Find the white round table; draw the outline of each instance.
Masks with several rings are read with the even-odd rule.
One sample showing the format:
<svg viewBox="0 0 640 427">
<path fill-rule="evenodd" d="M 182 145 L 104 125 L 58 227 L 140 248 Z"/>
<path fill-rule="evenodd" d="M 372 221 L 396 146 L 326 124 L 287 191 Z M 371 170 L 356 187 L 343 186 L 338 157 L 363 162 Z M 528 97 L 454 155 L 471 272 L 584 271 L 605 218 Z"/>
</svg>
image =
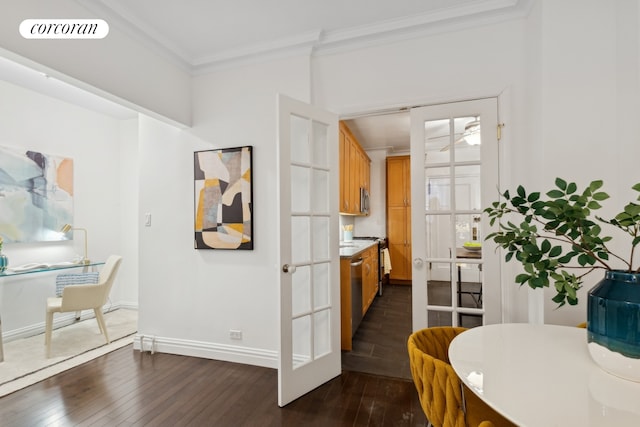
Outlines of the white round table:
<svg viewBox="0 0 640 427">
<path fill-rule="evenodd" d="M 458 335 L 450 344 L 449 353 L 451 364 L 461 380 L 485 402 L 519 426 L 540 427 L 604 426 L 609 427 L 640 426 L 640 384 L 616 377 L 604 371 L 593 362 L 587 348 L 586 329 L 582 328 L 552 325 L 510 324 L 498 324 L 473 328 Z"/>
</svg>

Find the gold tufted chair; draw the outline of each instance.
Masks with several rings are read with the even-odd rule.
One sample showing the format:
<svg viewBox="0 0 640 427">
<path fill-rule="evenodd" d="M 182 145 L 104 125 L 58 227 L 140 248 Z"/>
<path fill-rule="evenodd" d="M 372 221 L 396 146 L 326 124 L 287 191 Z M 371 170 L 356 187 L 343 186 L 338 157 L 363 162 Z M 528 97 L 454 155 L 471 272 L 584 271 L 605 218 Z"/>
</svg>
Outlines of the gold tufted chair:
<svg viewBox="0 0 640 427">
<path fill-rule="evenodd" d="M 483 402 L 461 382 L 449 362 L 448 351 L 449 345 L 453 338 L 467 329 L 460 327 L 433 327 L 417 331 L 410 335 L 408 342 L 408 348 L 412 377 L 418 393 L 422 408 L 431 425 L 435 427 L 488 427 L 515 426 Z"/>
</svg>

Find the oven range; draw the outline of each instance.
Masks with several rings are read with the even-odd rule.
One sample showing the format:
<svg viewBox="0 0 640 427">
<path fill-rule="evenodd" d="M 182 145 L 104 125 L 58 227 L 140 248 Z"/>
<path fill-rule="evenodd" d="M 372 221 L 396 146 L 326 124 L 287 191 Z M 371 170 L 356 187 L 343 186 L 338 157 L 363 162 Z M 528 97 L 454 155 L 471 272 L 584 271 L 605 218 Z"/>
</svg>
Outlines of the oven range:
<svg viewBox="0 0 640 427">
<path fill-rule="evenodd" d="M 383 250 L 387 248 L 387 238 L 378 237 L 370 236 L 359 236 L 361 237 L 354 236 L 353 239 L 356 240 L 362 240 L 377 241 L 378 245 L 378 290 L 378 295 L 382 297 L 383 289 L 383 284 L 388 284 L 388 274 L 385 275 L 384 273 Z"/>
</svg>

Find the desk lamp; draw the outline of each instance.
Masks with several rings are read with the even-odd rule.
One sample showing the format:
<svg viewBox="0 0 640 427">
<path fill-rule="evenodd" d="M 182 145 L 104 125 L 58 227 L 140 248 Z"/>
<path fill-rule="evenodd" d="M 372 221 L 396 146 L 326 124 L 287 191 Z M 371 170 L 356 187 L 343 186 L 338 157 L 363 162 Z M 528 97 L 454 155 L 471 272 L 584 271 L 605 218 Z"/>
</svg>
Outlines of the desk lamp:
<svg viewBox="0 0 640 427">
<path fill-rule="evenodd" d="M 66 234 L 67 233 L 71 230 L 76 230 L 83 231 L 84 233 L 84 251 L 83 264 L 90 264 L 90 261 L 88 257 L 87 245 L 88 235 L 87 230 L 83 228 L 77 228 L 73 227 L 69 224 L 65 224 L 61 229 L 61 232 Z"/>
</svg>

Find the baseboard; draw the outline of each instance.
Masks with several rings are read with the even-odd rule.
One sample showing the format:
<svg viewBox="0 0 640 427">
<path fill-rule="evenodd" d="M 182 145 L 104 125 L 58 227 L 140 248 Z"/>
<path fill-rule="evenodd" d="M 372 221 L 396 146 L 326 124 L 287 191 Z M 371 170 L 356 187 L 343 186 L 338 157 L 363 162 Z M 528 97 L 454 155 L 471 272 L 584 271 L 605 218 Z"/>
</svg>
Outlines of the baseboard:
<svg viewBox="0 0 640 427">
<path fill-rule="evenodd" d="M 151 351 L 159 353 L 165 353 L 218 360 L 245 364 L 277 369 L 278 361 L 278 355 L 277 351 L 205 342 L 158 337 L 140 334 L 136 334 L 133 341 L 134 350 L 140 351 L 144 346 L 144 351 Z"/>
<path fill-rule="evenodd" d="M 16 329 L 2 333 L 4 342 L 9 342 L 14 340 L 26 338 L 45 333 L 45 322 L 39 322 L 25 327 Z M 69 312 L 67 313 L 57 313 L 54 315 L 53 330 L 64 326 L 67 326 L 77 321 L 73 312 Z M 110 305 L 107 303 L 103 310 L 105 313 L 122 308 L 137 310 L 137 305 L 129 307 L 119 304 Z M 80 320 L 90 319 L 96 317 L 92 310 L 82 310 Z"/>
</svg>

